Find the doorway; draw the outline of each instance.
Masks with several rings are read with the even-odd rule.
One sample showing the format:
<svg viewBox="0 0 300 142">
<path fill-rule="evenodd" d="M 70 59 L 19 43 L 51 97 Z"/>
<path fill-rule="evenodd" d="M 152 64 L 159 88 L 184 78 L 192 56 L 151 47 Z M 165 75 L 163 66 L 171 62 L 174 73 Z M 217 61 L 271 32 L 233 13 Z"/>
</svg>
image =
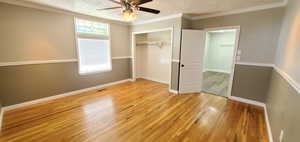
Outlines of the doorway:
<svg viewBox="0 0 300 142">
<path fill-rule="evenodd" d="M 141 78 L 165 84 L 168 84 L 170 89 L 171 79 L 171 71 L 172 51 L 173 43 L 172 45 L 173 33 L 173 28 L 168 28 L 164 29 L 159 29 L 151 31 L 137 32 L 133 33 L 132 36 L 133 41 L 132 42 L 132 48 L 133 62 L 132 60 L 133 68 L 133 79 Z"/>
<path fill-rule="evenodd" d="M 214 28 L 202 30 L 182 29 L 181 47 L 180 54 L 179 91 L 180 94 L 193 93 L 198 93 L 202 92 L 227 97 L 231 95 L 232 84 L 233 80 L 235 64 L 236 60 L 236 54 L 238 46 L 240 28 L 239 26 L 229 27 Z"/>
<path fill-rule="evenodd" d="M 203 64 L 202 81 L 202 92 L 227 97 L 231 95 L 231 91 L 234 72 L 235 61 L 236 57 L 236 52 L 238 45 L 239 32 L 239 28 L 233 28 L 227 27 L 229 28 L 220 28 L 210 29 L 206 30 L 205 35 L 205 44 Z"/>
</svg>

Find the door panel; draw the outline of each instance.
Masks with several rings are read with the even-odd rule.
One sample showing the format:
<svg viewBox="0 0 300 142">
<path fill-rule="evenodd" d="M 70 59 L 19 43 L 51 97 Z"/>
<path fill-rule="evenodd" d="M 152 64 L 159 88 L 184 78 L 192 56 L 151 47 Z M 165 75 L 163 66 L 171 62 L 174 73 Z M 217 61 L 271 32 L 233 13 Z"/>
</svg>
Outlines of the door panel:
<svg viewBox="0 0 300 142">
<path fill-rule="evenodd" d="M 196 30 L 182 30 L 181 52 L 180 71 L 179 92 L 182 93 L 188 93 L 201 92 L 202 82 L 203 57 L 204 55 L 205 35 L 204 31 Z"/>
</svg>

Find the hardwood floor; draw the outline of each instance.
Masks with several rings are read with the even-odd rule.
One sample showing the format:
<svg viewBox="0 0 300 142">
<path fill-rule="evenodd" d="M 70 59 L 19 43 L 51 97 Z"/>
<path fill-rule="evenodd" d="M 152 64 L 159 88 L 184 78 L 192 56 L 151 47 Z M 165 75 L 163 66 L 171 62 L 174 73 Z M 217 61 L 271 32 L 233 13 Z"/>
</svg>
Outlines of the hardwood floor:
<svg viewBox="0 0 300 142">
<path fill-rule="evenodd" d="M 1 133 L 0 141 L 7 142 L 87 142 L 267 142 L 268 138 L 264 116 L 263 108 L 233 101 L 222 97 L 206 94 L 198 94 L 176 95 L 168 93 L 168 86 L 155 82 L 144 80 L 138 80 L 136 83 L 129 82 L 109 87 L 101 91 L 93 91 L 74 96 L 71 96 L 34 105 L 10 111 L 4 114 L 4 120 L 3 129 Z"/>
</svg>

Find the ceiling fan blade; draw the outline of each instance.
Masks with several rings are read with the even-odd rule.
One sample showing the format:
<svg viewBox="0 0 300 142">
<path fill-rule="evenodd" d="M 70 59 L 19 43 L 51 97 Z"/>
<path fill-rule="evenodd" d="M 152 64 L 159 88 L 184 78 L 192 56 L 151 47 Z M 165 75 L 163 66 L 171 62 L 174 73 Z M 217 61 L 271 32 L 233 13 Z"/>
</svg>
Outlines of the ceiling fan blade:
<svg viewBox="0 0 300 142">
<path fill-rule="evenodd" d="M 149 8 L 143 7 L 139 7 L 138 10 L 141 11 L 147 12 L 155 14 L 159 14 L 160 12 L 161 11 Z"/>
<path fill-rule="evenodd" d="M 117 4 L 121 4 L 121 2 L 113 0 L 109 0 L 109 1 Z"/>
<path fill-rule="evenodd" d="M 138 5 L 144 4 L 150 2 L 154 0 L 134 0 L 136 1 L 135 4 Z"/>
<path fill-rule="evenodd" d="M 109 10 L 123 8 L 121 7 L 113 7 L 109 8 L 97 9 L 97 10 L 101 11 L 105 10 Z"/>
</svg>

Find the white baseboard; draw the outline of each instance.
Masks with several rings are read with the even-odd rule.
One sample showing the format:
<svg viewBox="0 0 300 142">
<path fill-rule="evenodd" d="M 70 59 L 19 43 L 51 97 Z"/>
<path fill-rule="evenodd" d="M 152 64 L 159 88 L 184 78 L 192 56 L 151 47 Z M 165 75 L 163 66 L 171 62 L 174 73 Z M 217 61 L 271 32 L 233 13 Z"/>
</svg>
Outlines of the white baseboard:
<svg viewBox="0 0 300 142">
<path fill-rule="evenodd" d="M 3 108 L 1 108 L 0 113 L 0 133 L 2 129 L 3 116 L 4 114 Z"/>
<path fill-rule="evenodd" d="M 229 96 L 229 99 L 241 102 L 254 105 L 263 107 L 266 105 L 264 103 L 252 100 L 238 97 L 233 96 Z"/>
<path fill-rule="evenodd" d="M 269 142 L 273 142 L 273 137 L 270 124 L 268 115 L 267 110 L 266 104 L 261 102 L 256 101 L 248 99 L 240 98 L 241 97 L 230 96 L 229 99 L 245 103 L 254 105 L 263 107 L 264 109 L 265 120 L 267 127 L 268 134 L 269 140 Z"/>
<path fill-rule="evenodd" d="M 265 120 L 266 122 L 268 134 L 269 140 L 269 142 L 273 142 L 273 137 L 271 128 L 269 119 L 267 111 L 267 108 L 265 104 L 264 106 Z"/>
<path fill-rule="evenodd" d="M 11 110 L 22 107 L 38 103 L 51 100 L 60 98 L 68 96 L 78 95 L 78 94 L 94 90 L 110 86 L 126 82 L 133 80 L 131 79 L 126 79 L 124 80 L 118 81 L 105 84 L 92 87 L 78 90 L 61 94 L 49 97 L 39 99 L 22 103 L 9 106 L 6 106 L 2 108 L 2 110 L 3 112 Z"/>
<path fill-rule="evenodd" d="M 169 84 L 169 82 L 156 79 L 155 79 L 148 77 L 138 77 L 140 78 L 152 81 L 161 83 L 165 84 Z"/>
<path fill-rule="evenodd" d="M 170 94 L 171 93 L 178 94 L 178 91 L 176 90 L 169 89 Z"/>
</svg>

